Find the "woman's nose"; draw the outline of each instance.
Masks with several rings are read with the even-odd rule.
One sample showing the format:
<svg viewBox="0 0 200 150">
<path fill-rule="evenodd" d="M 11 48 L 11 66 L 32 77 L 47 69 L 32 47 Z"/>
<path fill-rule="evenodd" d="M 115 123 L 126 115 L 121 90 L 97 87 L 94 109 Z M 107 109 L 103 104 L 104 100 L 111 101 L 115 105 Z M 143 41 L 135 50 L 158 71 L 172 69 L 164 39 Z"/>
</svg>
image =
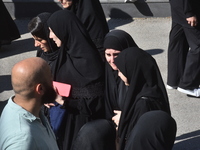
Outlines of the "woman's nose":
<svg viewBox="0 0 200 150">
<path fill-rule="evenodd" d="M 111 56 L 110 59 L 111 62 L 114 63 L 114 56 Z"/>
<path fill-rule="evenodd" d="M 40 44 L 38 41 L 35 41 L 35 47 L 38 47 Z"/>
</svg>

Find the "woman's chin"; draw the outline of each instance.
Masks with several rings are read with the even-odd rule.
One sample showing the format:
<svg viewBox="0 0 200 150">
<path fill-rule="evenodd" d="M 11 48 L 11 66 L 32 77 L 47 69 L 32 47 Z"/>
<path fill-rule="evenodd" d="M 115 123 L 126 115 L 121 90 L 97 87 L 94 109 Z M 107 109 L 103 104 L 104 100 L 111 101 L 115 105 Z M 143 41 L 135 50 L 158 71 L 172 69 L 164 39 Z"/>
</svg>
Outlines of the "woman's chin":
<svg viewBox="0 0 200 150">
<path fill-rule="evenodd" d="M 117 70 L 119 69 L 115 66 L 111 65 L 111 66 L 113 70 Z"/>
</svg>

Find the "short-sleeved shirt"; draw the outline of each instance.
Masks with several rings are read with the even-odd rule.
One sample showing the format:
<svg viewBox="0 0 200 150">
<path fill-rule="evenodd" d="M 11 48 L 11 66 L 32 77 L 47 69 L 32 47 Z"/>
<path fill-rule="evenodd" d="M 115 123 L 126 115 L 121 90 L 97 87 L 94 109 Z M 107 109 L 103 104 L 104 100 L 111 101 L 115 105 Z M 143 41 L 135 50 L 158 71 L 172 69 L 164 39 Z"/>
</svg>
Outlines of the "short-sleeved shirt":
<svg viewBox="0 0 200 150">
<path fill-rule="evenodd" d="M 42 111 L 40 112 L 40 116 L 39 118 L 35 116 L 20 106 L 13 102 L 12 97 L 8 100 L 8 102 L 3 111 L 0 120 L 0 144 L 1 150 L 54 150 L 58 150 L 58 147 L 56 141 L 55 136 L 49 124 L 47 119 L 44 115 Z"/>
</svg>

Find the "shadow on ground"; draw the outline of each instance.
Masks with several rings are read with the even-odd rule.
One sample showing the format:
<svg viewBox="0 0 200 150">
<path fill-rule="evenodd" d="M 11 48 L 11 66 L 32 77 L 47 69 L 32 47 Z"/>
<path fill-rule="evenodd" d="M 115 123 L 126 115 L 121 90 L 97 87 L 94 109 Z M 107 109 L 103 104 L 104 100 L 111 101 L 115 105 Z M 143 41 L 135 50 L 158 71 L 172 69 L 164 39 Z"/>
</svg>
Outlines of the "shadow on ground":
<svg viewBox="0 0 200 150">
<path fill-rule="evenodd" d="M 184 134 L 180 136 L 176 137 L 176 140 L 181 140 L 181 141 L 174 144 L 173 150 L 188 150 L 188 147 L 190 147 L 190 149 L 189 150 L 200 150 L 200 130 L 198 130 L 196 131 Z"/>
<path fill-rule="evenodd" d="M 153 14 L 150 8 L 146 2 L 146 0 L 139 0 L 134 3 L 134 4 L 140 13 L 144 15 L 145 16 L 153 16 Z"/>
<path fill-rule="evenodd" d="M 162 49 L 151 49 L 147 50 L 144 50 L 151 55 L 156 55 L 162 53 L 163 53 L 164 50 Z"/>
<path fill-rule="evenodd" d="M 112 30 L 119 26 L 121 26 L 129 23 L 134 21 L 132 17 L 130 15 L 123 11 L 117 8 L 112 8 L 110 12 L 109 17 L 110 19 L 108 21 L 109 29 Z M 113 24 L 112 21 L 117 19 L 118 19 L 119 19 L 118 22 L 118 24 Z M 124 19 L 122 20 L 124 21 L 120 21 L 120 18 L 126 18 Z"/>
<path fill-rule="evenodd" d="M 11 76 L 9 75 L 1 75 L 0 78 L 0 85 L 3 85 L 1 86 L 0 87 L 0 93 L 4 91 L 12 90 L 11 80 Z"/>
<path fill-rule="evenodd" d="M 4 45 L 1 47 L 0 54 L 1 52 L 0 58 L 3 58 L 19 54 L 32 51 L 36 50 L 36 48 L 34 46 L 34 40 L 31 38 L 28 39 L 13 41 L 12 42 L 10 45 Z"/>
</svg>

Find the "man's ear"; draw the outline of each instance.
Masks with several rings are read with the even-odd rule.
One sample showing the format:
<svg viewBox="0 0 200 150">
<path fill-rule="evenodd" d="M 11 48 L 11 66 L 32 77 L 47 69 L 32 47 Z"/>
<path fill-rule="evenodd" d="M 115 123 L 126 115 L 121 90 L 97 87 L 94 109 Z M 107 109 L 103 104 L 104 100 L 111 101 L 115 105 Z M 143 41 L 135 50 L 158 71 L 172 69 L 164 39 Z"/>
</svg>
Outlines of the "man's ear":
<svg viewBox="0 0 200 150">
<path fill-rule="evenodd" d="M 36 88 L 36 92 L 41 95 L 45 94 L 44 93 L 44 86 L 41 84 L 37 84 Z"/>
</svg>

